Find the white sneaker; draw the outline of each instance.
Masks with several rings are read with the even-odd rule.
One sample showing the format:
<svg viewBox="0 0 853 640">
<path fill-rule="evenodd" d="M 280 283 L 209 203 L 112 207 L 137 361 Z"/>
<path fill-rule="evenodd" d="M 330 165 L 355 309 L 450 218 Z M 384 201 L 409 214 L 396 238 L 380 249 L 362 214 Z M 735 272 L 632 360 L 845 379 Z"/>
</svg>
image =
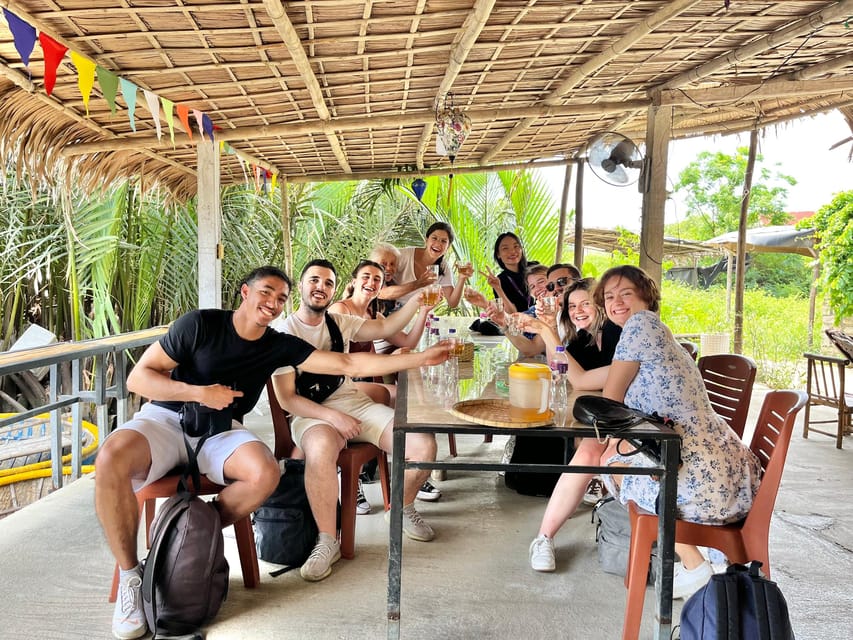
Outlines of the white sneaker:
<svg viewBox="0 0 853 640">
<path fill-rule="evenodd" d="M 442 497 L 441 491 L 430 482 L 430 480 L 426 480 L 417 493 L 417 499 L 430 502 L 438 501 Z"/>
<path fill-rule="evenodd" d="M 120 640 L 132 640 L 141 637 L 147 633 L 147 625 L 144 613 L 141 593 L 142 577 L 138 574 L 129 576 L 125 581 L 119 583 L 112 624 L 112 630 L 114 637 Z"/>
<path fill-rule="evenodd" d="M 338 561 L 341 556 L 339 543 L 334 537 L 324 533 L 318 534 L 316 545 L 308 558 L 302 566 L 300 572 L 302 578 L 308 581 L 319 581 L 329 576 L 331 572 L 331 565 Z"/>
<path fill-rule="evenodd" d="M 674 563 L 673 586 L 673 599 L 688 598 L 702 587 L 709 582 L 713 573 L 709 561 L 705 561 L 693 570 L 687 570 L 681 562 Z"/>
<path fill-rule="evenodd" d="M 356 512 L 359 515 L 369 514 L 371 510 L 371 506 L 369 502 L 366 498 L 363 489 L 363 483 L 360 477 L 358 481 Z"/>
<path fill-rule="evenodd" d="M 545 572 L 551 572 L 555 570 L 555 553 L 553 540 L 544 534 L 541 534 L 534 539 L 531 544 L 529 550 L 529 556 L 531 568 L 536 571 Z"/>
</svg>

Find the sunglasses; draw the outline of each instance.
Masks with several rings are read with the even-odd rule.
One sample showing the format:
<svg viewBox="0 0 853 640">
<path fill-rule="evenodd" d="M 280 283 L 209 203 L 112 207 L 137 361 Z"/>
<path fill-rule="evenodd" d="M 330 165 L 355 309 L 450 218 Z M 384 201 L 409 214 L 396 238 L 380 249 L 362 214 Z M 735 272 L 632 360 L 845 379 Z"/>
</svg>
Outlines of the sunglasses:
<svg viewBox="0 0 853 640">
<path fill-rule="evenodd" d="M 546 286 L 547 291 L 552 292 L 556 289 L 557 286 L 564 288 L 569 282 L 573 282 L 576 280 L 571 278 L 565 277 L 561 277 L 556 280 L 556 282 L 549 282 Z"/>
</svg>

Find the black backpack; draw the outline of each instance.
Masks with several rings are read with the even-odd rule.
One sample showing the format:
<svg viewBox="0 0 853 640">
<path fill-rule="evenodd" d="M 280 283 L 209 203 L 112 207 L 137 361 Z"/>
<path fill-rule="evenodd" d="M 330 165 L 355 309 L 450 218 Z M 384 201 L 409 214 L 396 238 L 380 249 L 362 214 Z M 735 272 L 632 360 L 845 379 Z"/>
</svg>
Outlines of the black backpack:
<svg viewBox="0 0 853 640">
<path fill-rule="evenodd" d="M 260 559 L 292 568 L 301 566 L 310 554 L 315 544 L 319 531 L 312 514 L 305 490 L 304 479 L 304 460 L 286 459 L 285 470 L 275 491 L 255 512 L 253 519 L 256 548 Z"/>
<path fill-rule="evenodd" d="M 748 566 L 736 564 L 729 566 L 725 573 L 712 576 L 711 580 L 688 599 L 681 612 L 681 640 L 793 640 L 794 636 L 786 602 L 777 584 L 763 577 L 759 571 L 762 563 L 754 561 Z"/>
<path fill-rule="evenodd" d="M 574 448 L 571 442 L 567 445 L 566 437 L 542 437 L 522 435 L 517 435 L 513 452 L 509 462 L 514 463 L 541 464 L 566 464 L 574 454 Z M 505 485 L 523 495 L 540 496 L 550 497 L 561 473 L 544 473 L 507 471 L 505 475 Z"/>
<path fill-rule="evenodd" d="M 196 454 L 185 440 L 190 461 L 189 469 L 179 482 L 177 495 L 171 497 L 160 507 L 151 529 L 151 546 L 143 567 L 142 591 L 143 607 L 149 629 L 154 633 L 154 638 L 183 636 L 199 638 L 198 629 L 214 617 L 227 595 L 229 580 L 229 566 L 225 558 L 221 520 L 215 507 L 197 497 L 188 488 L 188 476 L 193 475 L 196 489 L 199 485 Z"/>
</svg>

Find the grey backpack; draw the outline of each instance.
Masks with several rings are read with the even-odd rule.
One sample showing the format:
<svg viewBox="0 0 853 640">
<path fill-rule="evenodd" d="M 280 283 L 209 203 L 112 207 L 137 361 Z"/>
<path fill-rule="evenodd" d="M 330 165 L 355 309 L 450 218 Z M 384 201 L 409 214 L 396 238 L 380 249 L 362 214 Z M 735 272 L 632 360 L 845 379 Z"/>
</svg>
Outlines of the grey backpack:
<svg viewBox="0 0 853 640">
<path fill-rule="evenodd" d="M 599 563 L 603 571 L 625 577 L 627 570 L 631 535 L 630 518 L 626 507 L 613 497 L 609 496 L 599 501 L 595 506 L 592 513 L 592 521 L 596 522 L 596 539 Z M 654 581 L 654 562 L 650 566 L 650 580 Z M 652 549 L 652 557 L 657 555 L 656 542 Z"/>
<path fill-rule="evenodd" d="M 198 629 L 215 616 L 227 594 L 229 581 L 229 566 L 224 555 L 224 545 L 219 514 L 215 507 L 192 494 L 187 487 L 187 475 L 179 483 L 177 495 L 171 497 L 160 507 L 151 529 L 151 546 L 143 567 L 142 597 L 144 611 L 149 629 L 154 633 L 154 639 L 161 637 L 202 638 Z M 192 455 L 190 469 L 195 461 Z M 199 472 L 196 465 L 194 476 Z"/>
</svg>

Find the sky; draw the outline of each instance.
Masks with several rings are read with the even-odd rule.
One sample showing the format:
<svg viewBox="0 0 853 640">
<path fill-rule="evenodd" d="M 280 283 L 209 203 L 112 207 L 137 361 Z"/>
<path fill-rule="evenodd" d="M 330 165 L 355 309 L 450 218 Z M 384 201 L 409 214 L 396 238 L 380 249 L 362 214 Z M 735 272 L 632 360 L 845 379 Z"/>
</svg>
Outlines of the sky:
<svg viewBox="0 0 853 640">
<path fill-rule="evenodd" d="M 765 157 L 763 165 L 771 170 L 794 177 L 797 181 L 796 186 L 788 186 L 787 211 L 814 211 L 831 201 L 835 193 L 853 188 L 853 164 L 847 160 L 851 142 L 830 151 L 829 147 L 850 135 L 850 129 L 839 112 L 834 111 L 768 128 L 759 137 L 758 151 Z M 593 174 L 587 167 L 584 172 L 584 226 L 588 228 L 614 228 L 619 226 L 639 232 L 642 200 L 636 184 L 622 187 L 608 185 Z M 737 147 L 749 145 L 749 132 L 724 136 L 703 137 L 670 142 L 667 173 L 669 188 L 675 183 L 680 172 L 702 151 L 720 151 L 732 154 Z M 544 173 L 559 208 L 565 171 L 563 167 L 540 169 Z M 678 222 L 687 213 L 683 197 L 677 193 L 671 196 L 666 205 L 666 223 Z M 575 189 L 574 173 L 569 193 L 569 210 L 574 209 Z"/>
</svg>

